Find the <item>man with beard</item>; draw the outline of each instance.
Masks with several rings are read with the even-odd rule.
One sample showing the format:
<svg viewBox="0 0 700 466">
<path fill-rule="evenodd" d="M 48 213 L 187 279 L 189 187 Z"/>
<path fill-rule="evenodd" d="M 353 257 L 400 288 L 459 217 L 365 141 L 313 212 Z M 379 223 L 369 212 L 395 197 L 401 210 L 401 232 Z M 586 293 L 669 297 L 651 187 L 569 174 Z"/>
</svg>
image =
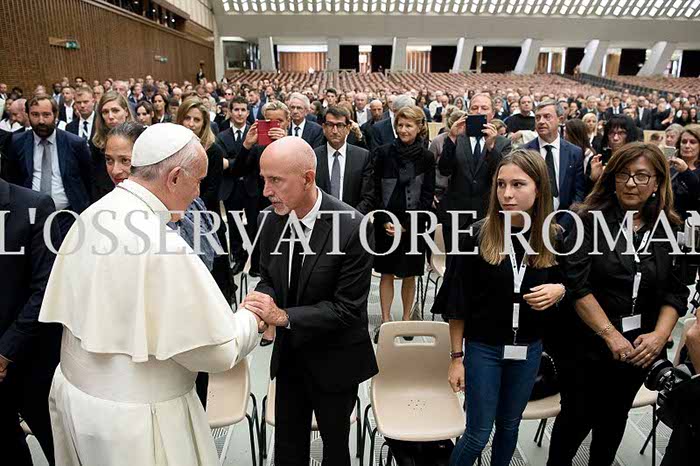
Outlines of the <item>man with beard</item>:
<svg viewBox="0 0 700 466">
<path fill-rule="evenodd" d="M 8 156 L 16 169 L 8 181 L 49 195 L 53 200 L 57 210 L 69 210 L 79 214 L 90 205 L 91 172 L 91 156 L 87 145 L 80 137 L 56 128 L 58 109 L 56 102 L 49 96 L 35 96 L 26 103 L 32 131 L 25 131 L 13 137 Z M 62 237 L 66 234 L 74 221 L 75 217 L 69 214 L 62 214 L 56 217 Z"/>
</svg>

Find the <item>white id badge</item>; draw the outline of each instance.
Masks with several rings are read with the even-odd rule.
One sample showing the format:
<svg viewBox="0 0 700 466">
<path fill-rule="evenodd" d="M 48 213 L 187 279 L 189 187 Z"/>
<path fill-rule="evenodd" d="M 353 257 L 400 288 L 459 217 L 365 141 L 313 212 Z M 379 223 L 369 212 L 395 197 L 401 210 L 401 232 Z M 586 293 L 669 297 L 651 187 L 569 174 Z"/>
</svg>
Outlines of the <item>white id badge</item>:
<svg viewBox="0 0 700 466">
<path fill-rule="evenodd" d="M 509 360 L 527 360 L 527 355 L 528 345 L 504 345 L 504 359 Z"/>
<path fill-rule="evenodd" d="M 641 314 L 625 317 L 622 318 L 622 333 L 624 333 L 635 330 L 641 328 Z"/>
</svg>

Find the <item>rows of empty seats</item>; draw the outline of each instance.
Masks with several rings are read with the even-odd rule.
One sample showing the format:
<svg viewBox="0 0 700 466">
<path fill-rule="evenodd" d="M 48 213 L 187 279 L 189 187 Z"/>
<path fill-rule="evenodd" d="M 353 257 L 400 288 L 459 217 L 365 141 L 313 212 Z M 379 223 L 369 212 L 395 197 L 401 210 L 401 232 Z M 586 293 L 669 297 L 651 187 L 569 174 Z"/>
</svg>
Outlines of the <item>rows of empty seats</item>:
<svg viewBox="0 0 700 466">
<path fill-rule="evenodd" d="M 682 78 L 658 77 L 619 76 L 614 78 L 617 81 L 627 84 L 646 87 L 654 89 L 678 93 L 684 90 L 691 95 L 695 95 L 700 94 L 700 78 L 696 78 L 686 77 Z"/>
<path fill-rule="evenodd" d="M 343 91 L 348 91 L 358 89 L 375 92 L 382 90 L 387 91 L 404 92 L 410 89 L 420 90 L 424 88 L 432 92 L 438 90 L 447 90 L 453 93 L 482 90 L 486 91 L 527 89 L 531 88 L 533 93 L 547 94 L 552 92 L 568 95 L 580 95 L 601 94 L 601 88 L 582 83 L 557 75 L 524 75 L 489 73 L 362 73 L 343 71 L 310 73 L 284 72 L 280 73 L 260 71 L 237 71 L 228 76 L 229 82 L 256 85 L 264 80 L 275 81 L 282 85 L 290 83 L 301 88 L 311 87 L 316 84 L 320 90 L 331 87 Z"/>
</svg>

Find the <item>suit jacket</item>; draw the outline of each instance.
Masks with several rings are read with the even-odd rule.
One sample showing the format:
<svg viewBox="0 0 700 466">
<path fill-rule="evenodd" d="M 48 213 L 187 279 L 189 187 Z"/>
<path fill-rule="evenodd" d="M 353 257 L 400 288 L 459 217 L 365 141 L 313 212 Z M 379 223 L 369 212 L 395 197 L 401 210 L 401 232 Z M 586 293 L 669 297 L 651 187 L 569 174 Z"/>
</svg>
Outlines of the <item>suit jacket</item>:
<svg viewBox="0 0 700 466">
<path fill-rule="evenodd" d="M 241 135 L 241 141 L 236 144 L 235 137 L 235 132 L 233 126 L 217 135 L 217 140 L 226 153 L 225 157 L 229 162 L 229 167 L 223 171 L 221 184 L 219 192 L 220 199 L 226 202 L 234 191 L 235 184 L 241 179 L 240 176 L 234 176 L 232 168 L 234 161 L 237 157 L 242 147 L 242 143 L 246 136 L 250 127 L 249 125 L 246 125 Z"/>
<path fill-rule="evenodd" d="M 55 255 L 49 251 L 44 241 L 43 232 L 46 219 L 55 209 L 52 199 L 47 195 L 14 185 L 0 179 L 0 211 L 10 211 L 5 217 L 4 232 L 4 247 L 6 251 L 19 251 L 23 248 L 24 254 L 0 254 L 0 269 L 9 271 L 0 283 L 0 354 L 16 363 L 20 363 L 50 365 L 48 360 L 34 356 L 37 348 L 50 346 L 47 336 L 53 333 L 53 351 L 43 352 L 51 359 L 54 369 L 58 361 L 58 351 L 60 347 L 60 326 L 42 324 L 37 322 L 46 286 L 52 267 Z M 56 248 L 60 242 L 57 222 L 53 222 L 50 231 L 52 240 Z M 35 218 L 30 220 L 29 209 L 36 209 Z"/>
<path fill-rule="evenodd" d="M 614 111 L 614 107 L 609 107 L 606 111 L 606 119 L 609 120 L 614 115 L 615 115 Z M 616 109 L 618 110 L 617 113 L 618 114 L 622 115 L 623 113 L 623 108 L 624 107 L 620 106 Z"/>
<path fill-rule="evenodd" d="M 67 114 L 65 104 L 64 106 L 63 101 L 59 106 L 58 121 L 68 122 L 67 121 Z M 79 115 L 77 111 L 74 107 L 73 114 L 73 120 L 75 120 L 77 116 L 79 119 Z"/>
<path fill-rule="evenodd" d="M 77 136 L 56 128 L 56 141 L 58 152 L 59 167 L 65 191 L 71 210 L 79 214 L 91 204 L 91 191 L 93 184 L 93 173 L 90 151 L 84 140 Z M 31 190 L 34 167 L 34 131 L 26 131 L 20 134 L 13 136 L 11 156 L 17 163 L 17 178 L 8 180 Z"/>
<path fill-rule="evenodd" d="M 645 108 L 642 113 L 640 118 L 640 112 L 642 109 L 638 107 L 637 112 L 638 116 L 635 122 L 642 130 L 649 130 L 651 127 L 651 109 Z"/>
<path fill-rule="evenodd" d="M 451 223 L 448 212 L 454 210 L 476 211 L 476 218 L 465 217 L 463 221 L 477 220 L 483 218 L 487 210 L 493 175 L 502 157 L 510 152 L 512 147 L 509 138 L 498 136 L 492 151 L 483 151 L 476 164 L 472 150 L 470 140 L 466 135 L 459 135 L 455 144 L 448 136 L 445 140 L 441 157 L 438 163 L 438 168 L 441 175 L 451 177 L 448 186 L 438 207 L 438 213 L 444 222 Z"/>
<path fill-rule="evenodd" d="M 586 181 L 583 170 L 583 154 L 581 148 L 570 143 L 562 138 L 560 138 L 559 169 L 559 210 L 568 209 L 575 203 L 582 202 L 586 193 Z M 569 215 L 558 217 L 559 223 L 566 229 L 573 225 L 573 220 Z M 525 148 L 534 150 L 539 153 L 540 149 L 539 142 L 539 138 L 536 138 L 525 146 Z"/>
<path fill-rule="evenodd" d="M 312 113 L 307 113 L 306 117 L 304 118 L 308 121 L 315 122 L 313 123 L 318 123 L 318 118 Z"/>
<path fill-rule="evenodd" d="M 366 122 L 370 121 L 372 118 L 371 112 L 369 106 L 370 105 L 366 105 L 364 112 L 366 115 Z M 357 112 L 358 112 L 354 104 L 353 105 L 352 120 L 357 122 Z"/>
<path fill-rule="evenodd" d="M 377 148 L 383 145 L 389 144 L 395 141 L 396 137 L 395 137 L 391 119 L 387 118 L 375 123 L 371 128 L 370 135 L 368 142 L 370 151 L 374 151 Z"/>
<path fill-rule="evenodd" d="M 343 183 L 343 192 L 342 201 L 364 214 L 366 214 L 372 210 L 374 205 L 373 196 L 373 172 L 372 159 L 368 150 L 348 144 L 346 146 L 345 169 Z M 316 183 L 326 194 L 331 192 L 330 174 L 328 170 L 328 146 L 325 144 L 315 149 L 317 160 Z"/>
<path fill-rule="evenodd" d="M 281 366 L 292 360 L 303 366 L 316 385 L 326 392 L 347 390 L 379 373 L 368 331 L 367 305 L 371 279 L 372 256 L 361 246 L 359 228 L 362 216 L 349 206 L 322 192 L 321 211 L 355 212 L 354 219 L 347 215 L 339 215 L 339 231 L 333 231 L 332 216 L 326 213 L 316 220 L 309 242 L 310 247 L 315 254 L 305 256 L 299 279 L 295 306 L 289 306 L 288 287 L 289 249 L 284 242 L 280 248 L 281 254 L 272 254 L 284 232 L 288 216 L 278 216 L 272 210 L 264 221 L 260 217 L 260 281 L 255 289 L 272 297 L 277 305 L 288 312 L 291 329 L 278 327 L 271 360 L 271 378 L 275 378 Z M 339 238 L 339 244 L 344 245 L 341 255 L 330 255 L 334 236 Z M 372 235 L 368 233 L 368 240 L 373 244 Z"/>
<path fill-rule="evenodd" d="M 304 124 L 304 128 L 301 135 L 302 139 L 308 143 L 314 149 L 324 144 L 325 144 L 323 129 L 319 124 L 307 120 Z M 288 130 L 288 135 L 293 135 L 292 128 L 295 124 L 292 122 Z"/>
<path fill-rule="evenodd" d="M 264 115 L 262 113 L 262 109 L 264 105 L 265 102 L 261 101 L 257 112 L 254 112 L 253 109 L 254 107 L 250 105 L 248 106 L 249 112 L 248 120 L 247 118 L 248 123 L 252 125 L 255 121 L 260 119 L 264 119 Z"/>
<path fill-rule="evenodd" d="M 75 117 L 72 122 L 66 125 L 65 131 L 69 132 L 77 136 L 81 135 L 80 134 L 80 130 L 79 126 L 81 120 L 79 115 L 76 119 Z M 96 127 L 94 120 L 91 129 L 91 133 L 89 137 L 89 141 L 91 141 L 95 133 Z"/>
</svg>

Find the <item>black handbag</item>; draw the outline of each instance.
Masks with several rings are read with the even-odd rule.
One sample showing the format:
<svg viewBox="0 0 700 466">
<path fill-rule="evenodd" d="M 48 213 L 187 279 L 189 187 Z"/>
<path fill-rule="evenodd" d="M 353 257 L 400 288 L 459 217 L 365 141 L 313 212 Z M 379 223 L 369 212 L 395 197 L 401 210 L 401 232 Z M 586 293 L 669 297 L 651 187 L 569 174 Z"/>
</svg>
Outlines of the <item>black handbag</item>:
<svg viewBox="0 0 700 466">
<path fill-rule="evenodd" d="M 448 466 L 451 454 L 454 448 L 454 443 L 450 440 L 423 442 L 400 441 L 386 438 L 384 442 L 389 446 L 390 454 L 397 466 Z"/>
<path fill-rule="evenodd" d="M 557 371 L 554 359 L 547 353 L 543 351 L 538 372 L 529 400 L 532 401 L 539 400 L 556 394 L 560 392 L 560 388 Z"/>
</svg>

